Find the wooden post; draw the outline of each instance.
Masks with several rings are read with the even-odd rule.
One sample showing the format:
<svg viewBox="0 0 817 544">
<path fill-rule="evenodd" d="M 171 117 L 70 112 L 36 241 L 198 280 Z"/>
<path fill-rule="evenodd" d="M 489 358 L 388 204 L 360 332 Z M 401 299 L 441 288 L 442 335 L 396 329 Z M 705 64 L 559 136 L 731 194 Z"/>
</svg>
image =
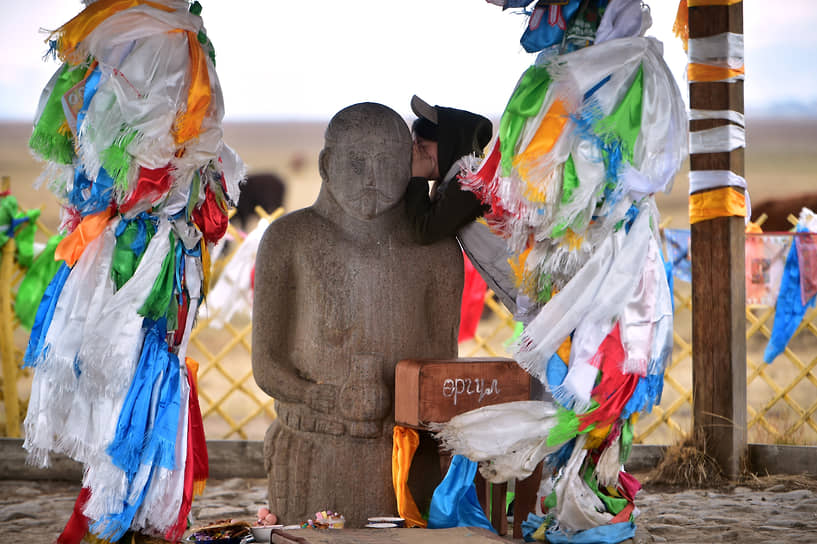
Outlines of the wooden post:
<svg viewBox="0 0 817 544">
<path fill-rule="evenodd" d="M 745 324 L 745 218 L 732 216 L 702 221 L 691 225 L 693 374 L 693 430 L 696 436 L 703 435 L 707 453 L 717 461 L 727 477 L 734 478 L 740 474 L 742 461 L 746 452 L 746 347 Z M 728 6 L 702 6 L 689 8 L 689 39 L 706 37 L 726 32 L 743 33 L 742 1 Z M 731 110 L 743 113 L 743 81 L 730 82 L 690 82 L 689 87 L 690 108 L 701 110 Z M 729 170 L 744 177 L 744 148 L 739 148 L 730 152 L 696 153 L 690 155 L 690 170 Z M 728 124 L 726 119 L 703 119 L 690 121 L 690 132 Z"/>
</svg>

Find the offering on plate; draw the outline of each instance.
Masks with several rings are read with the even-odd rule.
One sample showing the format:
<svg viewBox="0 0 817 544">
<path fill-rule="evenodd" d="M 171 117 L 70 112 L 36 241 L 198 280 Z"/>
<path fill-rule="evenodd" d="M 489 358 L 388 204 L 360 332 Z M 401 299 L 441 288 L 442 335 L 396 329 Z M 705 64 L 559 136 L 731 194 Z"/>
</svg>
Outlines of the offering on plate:
<svg viewBox="0 0 817 544">
<path fill-rule="evenodd" d="M 344 527 L 345 523 L 345 518 L 342 514 L 328 510 L 315 513 L 315 518 L 308 520 L 301 525 L 302 528 L 311 527 L 317 529 L 340 529 Z"/>
</svg>

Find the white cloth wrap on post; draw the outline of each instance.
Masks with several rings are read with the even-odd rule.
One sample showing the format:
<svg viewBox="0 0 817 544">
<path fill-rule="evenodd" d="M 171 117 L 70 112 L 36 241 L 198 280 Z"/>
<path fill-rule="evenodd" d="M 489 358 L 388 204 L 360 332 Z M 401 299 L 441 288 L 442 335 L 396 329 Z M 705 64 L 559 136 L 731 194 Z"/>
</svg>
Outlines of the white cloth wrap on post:
<svg viewBox="0 0 817 544">
<path fill-rule="evenodd" d="M 726 119 L 733 123 L 742 127 L 745 127 L 745 114 L 732 110 L 715 110 L 695 109 L 691 109 L 689 113 L 689 120 L 714 119 Z"/>
<path fill-rule="evenodd" d="M 746 144 L 744 127 L 730 124 L 699 131 L 694 131 L 689 133 L 690 148 L 690 153 L 705 153 L 728 152 L 740 148 L 745 147 Z"/>
<path fill-rule="evenodd" d="M 700 38 L 689 38 L 688 43 L 688 52 L 689 62 L 716 66 L 733 69 L 738 69 L 744 66 L 744 35 L 728 32 Z"/>
</svg>

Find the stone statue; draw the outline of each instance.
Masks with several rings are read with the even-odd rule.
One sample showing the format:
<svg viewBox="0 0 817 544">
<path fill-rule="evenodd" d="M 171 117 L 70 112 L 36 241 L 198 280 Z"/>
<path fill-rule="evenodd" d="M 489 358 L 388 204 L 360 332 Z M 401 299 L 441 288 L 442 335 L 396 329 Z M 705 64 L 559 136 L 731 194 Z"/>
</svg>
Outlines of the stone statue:
<svg viewBox="0 0 817 544">
<path fill-rule="evenodd" d="M 262 239 L 257 256 L 253 324 L 253 372 L 259 387 L 275 399 L 277 417 L 266 433 L 264 448 L 271 511 L 284 523 L 300 523 L 325 508 L 343 513 L 349 527 L 361 527 L 369 516 L 397 514 L 391 472 L 395 363 L 404 358 L 456 358 L 459 311 L 463 280 L 461 252 L 453 237 L 426 247 L 414 243 L 402 200 L 410 178 L 412 141 L 406 123 L 396 112 L 380 104 L 363 103 L 344 108 L 332 118 L 325 132 L 325 144 L 318 161 L 323 185 L 314 205 L 289 214 L 272 223 Z M 432 437 L 424 434 L 411 468 L 409 486 L 421 512 L 425 509 L 441 477 L 437 447 Z"/>
</svg>

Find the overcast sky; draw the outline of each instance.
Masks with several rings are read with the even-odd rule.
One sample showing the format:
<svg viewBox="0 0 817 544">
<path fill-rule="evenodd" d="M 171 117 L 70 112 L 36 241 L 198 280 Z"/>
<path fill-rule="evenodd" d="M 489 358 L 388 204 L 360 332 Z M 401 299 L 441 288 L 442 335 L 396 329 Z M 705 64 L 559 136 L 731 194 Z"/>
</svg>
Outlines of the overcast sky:
<svg viewBox="0 0 817 544">
<path fill-rule="evenodd" d="M 494 116 L 500 115 L 519 76 L 536 58 L 518 45 L 526 18 L 480 0 L 312 0 L 202 0 L 204 24 L 216 50 L 217 68 L 225 99 L 227 120 L 324 120 L 348 104 L 368 100 L 381 102 L 409 117 L 409 99 L 414 92 L 430 103 L 464 108 Z M 817 112 L 817 0 L 744 0 L 746 59 L 745 101 L 747 113 L 759 112 L 776 103 L 791 102 L 809 105 Z M 41 89 L 59 65 L 41 59 L 47 49 L 40 28 L 55 29 L 83 9 L 80 0 L 0 0 L 0 47 L 0 119 L 32 120 Z M 678 0 L 650 0 L 654 23 L 649 33 L 664 42 L 665 58 L 686 95 L 683 77 L 686 59 L 679 40 L 671 34 Z"/>
</svg>

